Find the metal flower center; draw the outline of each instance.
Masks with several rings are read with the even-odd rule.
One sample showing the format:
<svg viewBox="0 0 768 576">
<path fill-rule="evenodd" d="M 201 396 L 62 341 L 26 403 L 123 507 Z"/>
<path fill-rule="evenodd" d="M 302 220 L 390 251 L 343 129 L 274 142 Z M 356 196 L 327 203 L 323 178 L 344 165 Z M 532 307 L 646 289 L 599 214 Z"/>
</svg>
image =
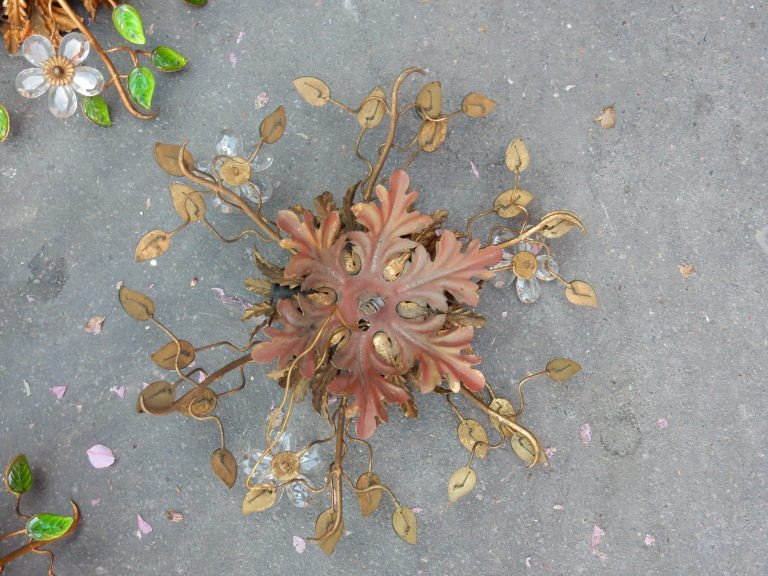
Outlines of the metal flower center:
<svg viewBox="0 0 768 576">
<path fill-rule="evenodd" d="M 275 455 L 272 461 L 272 472 L 274 476 L 278 481 L 283 482 L 291 480 L 299 476 L 300 470 L 300 459 L 298 453 L 294 452 L 286 451 Z"/>
<path fill-rule="evenodd" d="M 530 279 L 534 277 L 538 266 L 538 263 L 535 255 L 527 251 L 523 251 L 516 253 L 512 260 L 512 272 L 519 278 L 526 280 Z"/>
<path fill-rule="evenodd" d="M 246 160 L 240 157 L 233 157 L 225 160 L 220 169 L 220 174 L 223 181 L 230 186 L 239 186 L 249 181 L 251 174 L 251 166 Z"/>
<path fill-rule="evenodd" d="M 71 83 L 74 77 L 75 67 L 69 59 L 59 56 L 54 56 L 44 62 L 42 68 L 44 76 L 49 84 L 53 86 L 63 86 Z"/>
</svg>

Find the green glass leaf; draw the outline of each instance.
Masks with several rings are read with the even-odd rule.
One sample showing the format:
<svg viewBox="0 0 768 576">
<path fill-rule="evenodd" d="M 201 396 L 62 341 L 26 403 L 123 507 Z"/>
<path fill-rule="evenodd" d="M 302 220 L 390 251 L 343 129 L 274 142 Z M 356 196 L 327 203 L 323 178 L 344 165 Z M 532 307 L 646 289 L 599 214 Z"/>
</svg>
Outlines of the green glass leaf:
<svg viewBox="0 0 768 576">
<path fill-rule="evenodd" d="M 104 98 L 100 94 L 92 97 L 84 97 L 82 103 L 82 110 L 85 116 L 91 121 L 99 126 L 108 127 L 112 125 L 111 119 L 108 106 Z"/>
<path fill-rule="evenodd" d="M 48 541 L 56 539 L 64 535 L 69 530 L 75 518 L 43 513 L 34 516 L 29 520 L 26 526 L 26 533 L 29 538 L 36 541 Z"/>
<path fill-rule="evenodd" d="M 195 7 L 202 7 L 206 5 L 208 0 L 185 0 L 187 4 L 188 4 Z"/>
<path fill-rule="evenodd" d="M 146 109 L 150 109 L 153 95 L 155 88 L 155 78 L 153 73 L 148 67 L 139 66 L 130 71 L 127 82 L 129 92 L 136 103 Z"/>
<path fill-rule="evenodd" d="M 0 142 L 3 142 L 7 137 L 10 131 L 10 118 L 8 112 L 4 106 L 0 105 Z"/>
<path fill-rule="evenodd" d="M 143 25 L 140 14 L 134 7 L 129 4 L 120 4 L 114 8 L 112 15 L 113 24 L 118 33 L 129 42 L 139 45 L 144 45 L 146 41 Z"/>
<path fill-rule="evenodd" d="M 23 454 L 19 454 L 11 461 L 6 470 L 5 476 L 5 480 L 8 490 L 16 494 L 22 494 L 26 492 L 31 488 L 33 480 L 32 472 L 29 466 L 26 456 Z"/>
<path fill-rule="evenodd" d="M 176 51 L 169 47 L 163 46 L 157 46 L 152 52 L 152 64 L 158 69 L 165 72 L 175 72 L 180 70 L 186 66 L 188 62 L 188 59 Z"/>
</svg>

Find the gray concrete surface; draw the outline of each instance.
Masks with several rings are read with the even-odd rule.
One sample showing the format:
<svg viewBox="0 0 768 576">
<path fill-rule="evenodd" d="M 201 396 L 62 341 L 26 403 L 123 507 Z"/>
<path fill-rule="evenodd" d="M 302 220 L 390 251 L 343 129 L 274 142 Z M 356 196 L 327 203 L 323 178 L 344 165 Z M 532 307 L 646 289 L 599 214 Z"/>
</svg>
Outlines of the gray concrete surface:
<svg viewBox="0 0 768 576">
<path fill-rule="evenodd" d="M 768 354 L 765 285 L 768 262 L 766 67 L 768 19 L 764 2 L 462 2 L 449 0 L 250 2 L 214 0 L 201 12 L 180 3 L 135 1 L 154 28 L 151 43 L 173 43 L 193 61 L 182 77 L 161 77 L 156 121 L 140 123 L 115 107 L 113 129 L 96 129 L 78 117 L 62 123 L 48 114 L 44 101 L 24 101 L 15 95 L 12 80 L 25 63 L 0 55 L 0 99 L 14 115 L 15 133 L 0 149 L 0 458 L 24 450 L 41 480 L 28 504 L 62 512 L 70 496 L 81 503 L 85 519 L 75 538 L 57 546 L 59 576 L 159 574 L 627 574 L 767 574 L 765 365 Z M 337 110 L 309 108 L 292 90 L 290 79 L 307 73 L 325 78 L 338 97 L 353 103 L 410 64 L 427 67 L 454 106 L 471 89 L 496 99 L 498 109 L 488 120 L 455 122 L 444 150 L 413 165 L 413 180 L 424 208 L 450 207 L 455 222 L 491 202 L 512 181 L 502 162 L 504 147 L 513 136 L 524 135 L 533 157 L 522 184 L 538 195 L 536 210 L 567 208 L 580 214 L 590 229 L 589 238 L 573 235 L 555 243 L 563 273 L 590 281 L 600 293 L 598 310 L 575 309 L 549 284 L 537 306 L 522 307 L 511 293 L 486 292 L 482 307 L 491 322 L 477 337 L 485 374 L 501 388 L 555 356 L 570 356 L 583 364 L 584 372 L 566 384 L 531 387 L 525 421 L 554 452 L 549 466 L 527 472 L 510 451 L 498 451 L 477 466 L 479 485 L 472 495 L 452 505 L 446 499 L 446 479 L 466 459 L 453 434 L 455 422 L 439 398 L 423 398 L 418 422 L 395 417 L 375 435 L 379 471 L 405 503 L 421 508 L 419 545 L 404 545 L 390 529 L 388 507 L 366 520 L 350 505 L 345 536 L 331 559 L 311 545 L 300 555 L 291 544 L 294 536 L 310 537 L 320 502 L 302 512 L 286 502 L 260 516 L 240 516 L 241 486 L 229 492 L 210 476 L 207 459 L 217 442 L 212 428 L 199 423 L 137 416 L 132 408 L 141 383 L 160 377 L 147 356 L 163 342 L 162 335 L 128 319 L 117 306 L 117 282 L 149 291 L 162 319 L 193 343 L 244 334 L 236 310 L 216 302 L 211 287 L 246 296 L 241 279 L 251 271 L 244 244 L 223 248 L 200 227 L 185 232 L 155 268 L 133 262 L 133 245 L 142 232 L 176 221 L 165 189 L 169 180 L 152 161 L 152 143 L 190 139 L 193 151 L 208 154 L 221 127 L 237 127 L 254 140 L 263 111 L 254 110 L 254 98 L 262 91 L 286 107 L 290 125 L 268 174 L 278 187 L 267 212 L 329 189 L 339 194 L 359 170 L 351 155 L 356 123 Z M 270 403 L 279 397 L 257 368 L 246 392 L 221 406 L 236 455 L 257 444 Z M 84 453 L 94 443 L 109 445 L 119 458 L 113 467 L 95 471 Z M 9 576 L 44 573 L 44 558 L 32 557 L 8 568 Z M 617 127 L 603 131 L 592 119 L 615 102 Z M 96 313 L 107 317 L 100 336 L 84 333 L 84 322 Z M 155 528 L 141 540 L 135 536 L 137 513 Z M 594 525 L 605 531 L 597 557 L 590 545 Z M 0 525 L 9 527 L 11 499 L 3 496 Z M 182 524 L 165 519 L 168 507 L 184 513 Z M 69 386 L 60 402 L 48 390 L 55 385 Z M 579 439 L 584 422 L 593 428 L 589 445 Z M 105 18 L 94 29 L 116 41 Z M 677 266 L 688 263 L 696 272 L 684 279 Z M 121 384 L 127 391 L 123 401 L 108 390 Z M 318 426 L 307 411 L 306 431 Z"/>
</svg>

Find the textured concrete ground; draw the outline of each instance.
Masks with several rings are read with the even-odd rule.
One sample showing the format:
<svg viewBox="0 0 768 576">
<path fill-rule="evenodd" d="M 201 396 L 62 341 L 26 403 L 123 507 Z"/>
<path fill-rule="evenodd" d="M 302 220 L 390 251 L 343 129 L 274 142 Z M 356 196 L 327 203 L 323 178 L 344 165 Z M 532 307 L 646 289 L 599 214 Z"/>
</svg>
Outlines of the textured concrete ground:
<svg viewBox="0 0 768 576">
<path fill-rule="evenodd" d="M 23 60 L 0 55 L 0 99 L 14 115 L 14 135 L 0 147 L 0 459 L 25 451 L 41 481 L 28 506 L 62 512 L 71 496 L 81 504 L 85 519 L 76 537 L 56 547 L 58 575 L 212 574 L 716 574 L 766 574 L 766 404 L 768 225 L 766 172 L 767 6 L 762 2 L 463 2 L 446 0 L 251 2 L 216 0 L 199 12 L 176 2 L 135 2 L 153 28 L 151 43 L 172 43 L 192 59 L 180 77 L 163 77 L 156 97 L 159 119 L 141 123 L 115 108 L 113 129 L 101 130 L 80 119 L 54 120 L 43 101 L 21 101 L 12 85 Z M 246 297 L 241 280 L 250 270 L 245 243 L 224 248 L 200 227 L 186 231 L 155 267 L 133 262 L 133 245 L 143 232 L 175 222 L 165 177 L 152 160 L 153 142 L 190 140 L 193 151 L 208 155 L 220 127 L 235 127 L 254 140 L 264 111 L 253 108 L 258 93 L 287 108 L 289 127 L 267 175 L 277 187 L 268 212 L 328 189 L 340 194 L 360 171 L 351 154 L 357 125 L 339 110 L 310 108 L 291 88 L 291 78 L 308 74 L 323 77 L 340 99 L 354 103 L 409 64 L 426 67 L 454 106 L 473 89 L 499 102 L 492 118 L 454 123 L 444 150 L 414 163 L 412 181 L 425 208 L 450 207 L 454 223 L 486 206 L 512 181 L 502 162 L 505 145 L 515 136 L 525 136 L 533 161 L 521 183 L 537 195 L 536 210 L 569 209 L 583 216 L 590 237 L 573 234 L 554 243 L 564 275 L 588 280 L 599 292 L 599 309 L 578 309 L 567 303 L 556 286 L 546 285 L 539 304 L 523 308 L 510 291 L 484 291 L 483 311 L 490 320 L 477 341 L 486 376 L 500 388 L 559 355 L 581 361 L 585 370 L 567 384 L 531 386 L 525 421 L 553 451 L 549 466 L 527 471 L 510 451 L 497 451 L 477 466 L 479 485 L 471 496 L 449 505 L 445 487 L 451 472 L 466 460 L 454 437 L 455 420 L 440 398 L 423 398 L 417 422 L 396 417 L 376 433 L 377 468 L 406 504 L 420 508 L 419 545 L 407 546 L 390 529 L 388 507 L 365 520 L 349 505 L 345 536 L 331 559 L 310 544 L 301 555 L 293 546 L 293 536 L 310 537 L 322 502 L 300 511 L 285 501 L 261 516 L 240 516 L 241 486 L 227 492 L 210 474 L 207 460 L 217 441 L 212 426 L 177 418 L 153 419 L 134 414 L 134 402 L 142 383 L 162 376 L 147 358 L 163 337 L 126 317 L 119 308 L 115 286 L 120 280 L 153 296 L 161 318 L 193 343 L 245 336 L 237 310 L 216 301 L 213 286 Z M 247 390 L 222 405 L 231 449 L 239 456 L 258 443 L 265 418 L 278 393 L 255 368 Z M 90 467 L 85 450 L 97 442 L 111 447 L 119 460 L 103 471 Z M 44 573 L 44 558 L 32 557 L 9 567 L 8 576 Z M 616 128 L 606 131 L 592 121 L 604 106 L 616 103 Z M 101 335 L 87 334 L 82 326 L 93 314 L 107 317 Z M 0 527 L 11 528 L 11 498 L 3 497 Z M 137 513 L 154 526 L 152 533 L 136 538 Z M 94 28 L 102 37 L 116 40 L 105 17 Z M 166 520 L 168 507 L 184 514 L 181 524 Z M 319 429 L 309 410 L 300 430 Z M 584 444 L 579 430 L 588 422 L 592 441 Z M 59 402 L 48 389 L 69 387 Z M 605 534 L 593 550 L 595 526 Z M 687 263 L 696 270 L 686 277 L 678 267 Z M 125 400 L 109 391 L 124 385 Z"/>
</svg>

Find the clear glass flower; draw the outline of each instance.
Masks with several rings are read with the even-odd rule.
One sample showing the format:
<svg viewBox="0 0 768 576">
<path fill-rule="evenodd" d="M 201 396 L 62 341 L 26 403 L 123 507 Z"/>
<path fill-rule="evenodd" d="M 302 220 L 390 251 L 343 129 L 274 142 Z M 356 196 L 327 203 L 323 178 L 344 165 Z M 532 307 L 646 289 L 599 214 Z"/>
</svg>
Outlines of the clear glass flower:
<svg viewBox="0 0 768 576">
<path fill-rule="evenodd" d="M 212 176 L 215 169 L 216 175 L 228 189 L 244 198 L 257 207 L 267 201 L 272 195 L 271 185 L 256 174 L 266 170 L 273 164 L 273 158 L 264 153 L 257 156 L 252 162 L 248 163 L 244 157 L 244 144 L 242 136 L 230 129 L 225 129 L 220 132 L 215 149 L 217 156 L 224 156 L 229 158 L 217 160 L 213 166 L 211 162 L 198 161 L 196 168 Z M 218 201 L 223 212 L 228 213 L 231 208 L 226 204 Z"/>
<path fill-rule="evenodd" d="M 559 272 L 558 264 L 552 256 L 544 249 L 542 244 L 537 242 L 521 242 L 508 250 L 503 251 L 503 261 L 493 268 L 505 268 L 514 262 L 515 266 L 497 272 L 495 277 L 490 281 L 491 285 L 497 288 L 502 288 L 514 283 L 517 295 L 520 301 L 526 304 L 536 303 L 541 295 L 541 289 L 540 282 L 548 282 L 554 280 Z M 500 238 L 498 242 L 492 238 L 492 243 L 497 244 L 507 238 Z"/>
<path fill-rule="evenodd" d="M 321 479 L 317 478 L 321 462 L 318 449 L 314 446 L 306 451 L 298 452 L 291 452 L 291 433 L 285 432 L 272 450 L 266 453 L 256 468 L 253 478 L 257 484 L 269 483 L 278 485 L 292 479 L 300 479 L 315 485 Z M 307 507 L 311 493 L 303 482 L 292 482 L 284 487 L 278 494 L 278 499 L 285 491 L 290 502 L 295 506 L 302 508 Z M 264 451 L 256 450 L 241 461 L 241 466 L 244 474 L 249 475 L 255 464 L 261 456 Z"/>
<path fill-rule="evenodd" d="M 73 32 L 64 36 L 56 53 L 49 39 L 40 35 L 31 35 L 22 43 L 22 52 L 25 58 L 36 67 L 23 70 L 16 76 L 16 90 L 23 96 L 29 98 L 37 98 L 47 91 L 49 108 L 53 115 L 60 118 L 72 117 L 77 108 L 77 93 L 86 96 L 94 96 L 100 93 L 105 85 L 102 73 L 95 68 L 81 65 L 88 55 L 90 50 L 89 42 L 81 33 Z"/>
</svg>

